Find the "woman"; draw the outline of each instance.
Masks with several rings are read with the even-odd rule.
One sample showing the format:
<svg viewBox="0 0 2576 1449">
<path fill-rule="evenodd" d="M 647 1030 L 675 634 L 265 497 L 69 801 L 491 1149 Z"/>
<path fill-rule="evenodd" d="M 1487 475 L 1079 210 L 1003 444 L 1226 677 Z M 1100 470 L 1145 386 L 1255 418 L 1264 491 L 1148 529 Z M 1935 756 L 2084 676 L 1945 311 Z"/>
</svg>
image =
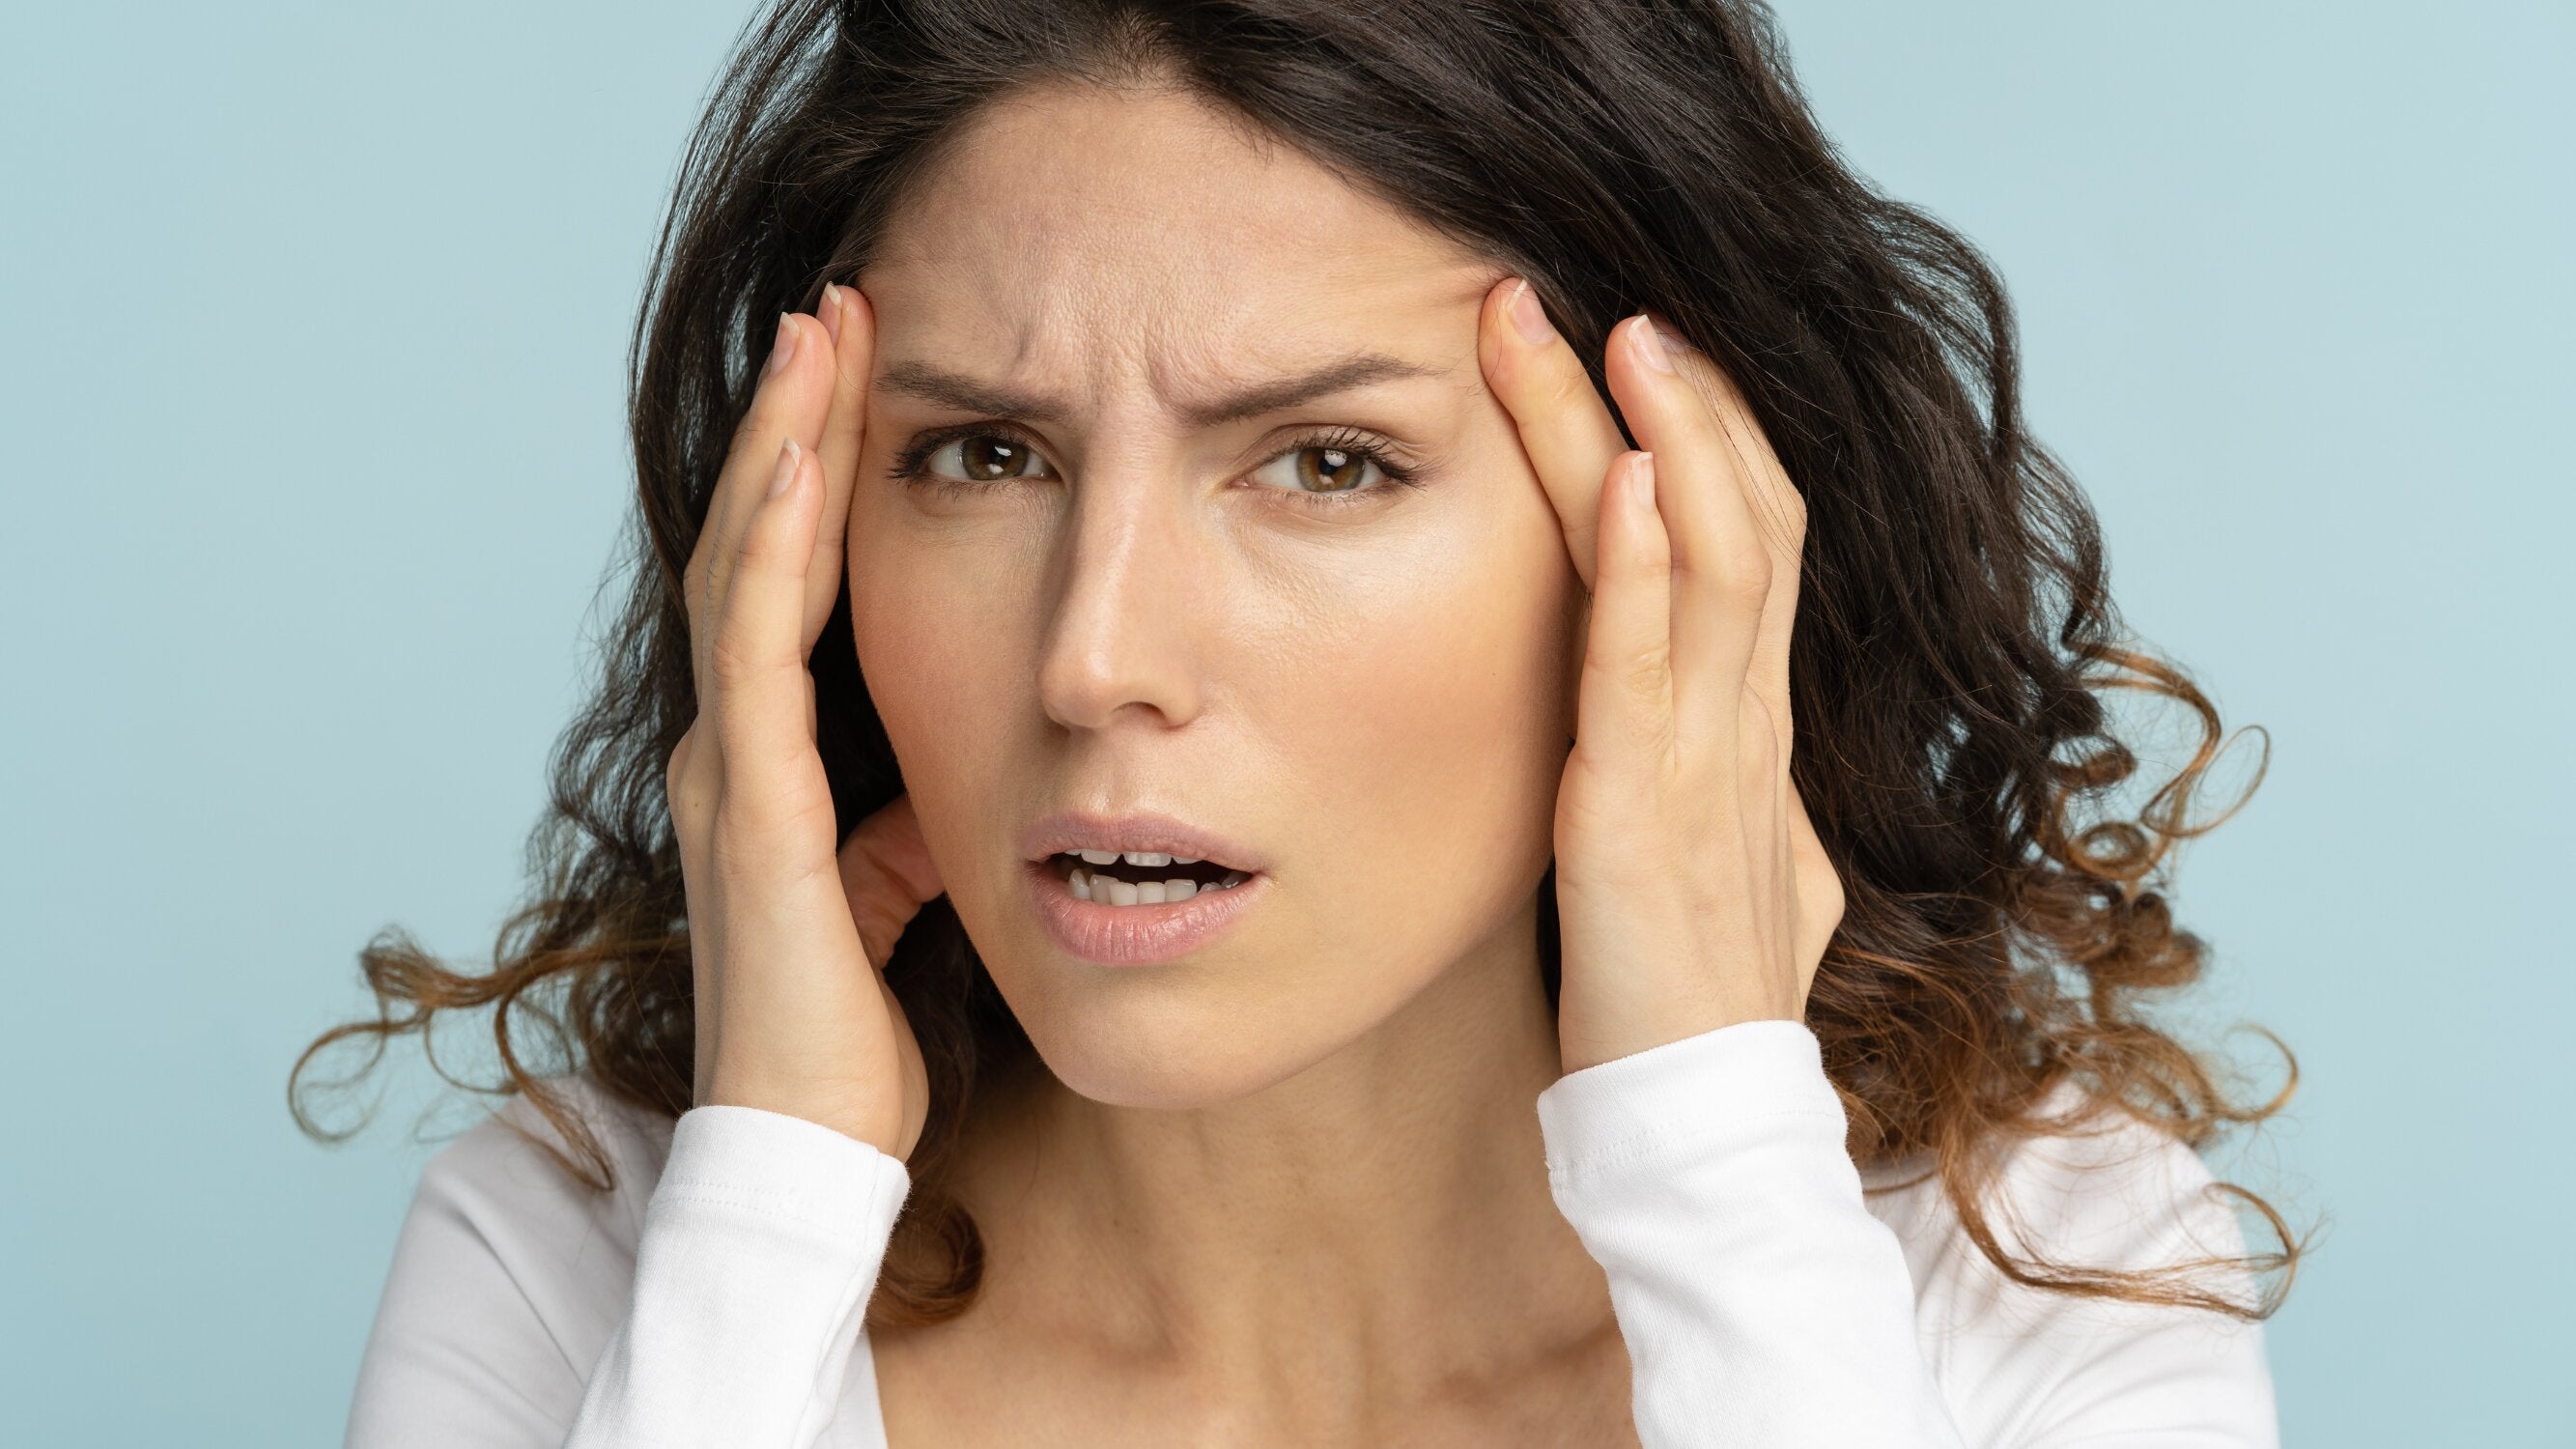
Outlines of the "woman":
<svg viewBox="0 0 2576 1449">
<path fill-rule="evenodd" d="M 2252 1254 L 2192 1147 L 2249 1111 L 2138 1011 L 2137 992 L 2192 981 L 2202 954 L 2149 886 L 2217 744 L 2216 718 L 2179 671 L 2121 649 L 2084 500 L 2021 428 L 2003 294 L 1966 243 L 1855 180 L 1805 115 L 1762 15 L 1738 6 L 988 4 L 785 4 L 740 53 L 690 156 L 639 335 L 634 420 L 648 550 L 601 695 L 567 742 L 548 886 L 486 975 L 454 974 L 397 943 L 369 954 L 379 1018 L 339 1030 L 384 1037 L 492 1003 L 515 1099 L 431 1163 L 406 1226 L 352 1407 L 352 1444 L 2264 1444 L 2274 1433 L 2260 1334 L 2296 1248 Z M 2143 686 L 2191 705 L 2210 737 L 2143 815 L 2084 823 L 2135 765 L 2107 726 L 2102 690 Z M 561 1070 L 525 1063 L 531 1021 L 553 1034 Z"/>
</svg>

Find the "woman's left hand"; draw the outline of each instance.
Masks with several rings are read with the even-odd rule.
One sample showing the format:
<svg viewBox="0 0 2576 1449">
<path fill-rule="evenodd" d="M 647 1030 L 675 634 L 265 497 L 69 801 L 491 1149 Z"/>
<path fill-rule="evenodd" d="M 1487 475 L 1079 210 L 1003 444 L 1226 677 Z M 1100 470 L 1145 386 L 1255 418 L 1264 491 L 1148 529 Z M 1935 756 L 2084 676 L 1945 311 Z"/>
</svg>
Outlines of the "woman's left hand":
<svg viewBox="0 0 2576 1449">
<path fill-rule="evenodd" d="M 1561 522 L 1571 556 L 1587 592 L 1575 738 L 1559 792 L 1553 833 L 1563 962 L 1557 1028 L 1567 1073 L 1746 1020 L 1803 1018 L 1810 983 L 1845 906 L 1842 888 L 1790 781 L 1789 653 L 1806 511 L 1739 391 L 1711 359 L 1684 345 L 1667 349 L 1664 371 L 1646 317 L 1631 317 L 1611 330 L 1604 364 L 1612 395 L 1644 451 L 1629 450 L 1603 398 L 1519 278 L 1506 278 L 1485 297 L 1478 350 L 1487 383 L 1515 419 L 1522 444 Z"/>
</svg>

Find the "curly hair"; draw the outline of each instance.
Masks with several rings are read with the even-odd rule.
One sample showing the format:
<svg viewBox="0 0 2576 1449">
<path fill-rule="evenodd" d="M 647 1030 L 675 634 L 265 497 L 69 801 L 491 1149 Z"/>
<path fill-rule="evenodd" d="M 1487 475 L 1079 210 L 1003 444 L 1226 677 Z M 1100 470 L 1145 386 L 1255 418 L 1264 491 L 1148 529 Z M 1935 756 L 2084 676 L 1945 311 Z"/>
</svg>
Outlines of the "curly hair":
<svg viewBox="0 0 2576 1449">
<path fill-rule="evenodd" d="M 583 1181 L 613 1187 L 608 1157 L 543 1076 L 578 1068 L 618 1100 L 673 1118 L 692 1106 L 693 987 L 681 866 L 667 809 L 665 762 L 697 711 L 681 579 L 777 312 L 811 310 L 825 281 L 862 270 L 891 210 L 985 103 L 1037 82 L 1182 90 L 1527 278 L 1599 386 L 1607 328 L 1649 306 L 1736 377 L 1811 512 L 1795 644 L 1796 784 L 1847 891 L 1846 914 L 1816 976 L 1806 1016 L 1846 1108 L 1856 1162 L 1925 1161 L 1980 1252 L 2017 1283 L 2262 1318 L 2279 1305 L 2304 1246 L 2262 1197 L 2219 1183 L 2269 1222 L 2278 1247 L 2245 1256 L 2116 1273 L 2006 1251 L 1985 1207 L 2001 1143 L 2068 1130 L 2040 1104 L 2065 1082 L 2196 1147 L 2287 1102 L 2239 1102 L 2223 1066 L 2150 1022 L 2147 1007 L 2202 975 L 2207 944 L 2176 924 L 2167 896 L 2173 847 L 2226 818 L 2193 823 L 2192 801 L 2223 749 L 2217 710 L 2183 671 L 2124 641 L 2090 504 L 2021 418 L 2013 314 L 1991 264 L 1955 231 L 1864 184 L 1813 121 L 1768 12 L 1737 0 L 1376 0 L 786 0 L 745 30 L 687 150 L 631 341 L 629 406 L 637 481 L 633 577 L 593 695 L 554 748 L 550 808 L 528 841 L 533 894 L 501 931 L 490 971 L 453 971 L 391 927 L 360 953 L 375 1013 L 324 1032 L 289 1073 L 289 1108 L 316 1138 L 303 1074 L 325 1047 L 354 1036 L 373 1048 L 344 1087 L 442 1014 L 489 1008 L 503 1078 L 476 1091 L 524 1094 L 574 1145 Z M 944 1181 L 979 1081 L 1032 1051 L 943 896 L 914 919 L 887 968 L 928 1064 L 932 1104 L 870 1321 L 925 1325 L 965 1311 L 981 1281 L 981 1236 Z M 891 748 L 857 669 L 845 592 L 812 655 L 820 749 L 845 831 L 902 788 Z M 2132 815 L 2113 796 L 2141 767 L 2108 707 L 2121 690 L 2182 704 L 2201 727 L 2197 752 Z M 1540 959 L 1552 1005 L 1560 970 L 1552 868 L 1540 889 Z M 2270 1286 L 2250 1299 L 2195 1276 L 2212 1265 Z"/>
</svg>

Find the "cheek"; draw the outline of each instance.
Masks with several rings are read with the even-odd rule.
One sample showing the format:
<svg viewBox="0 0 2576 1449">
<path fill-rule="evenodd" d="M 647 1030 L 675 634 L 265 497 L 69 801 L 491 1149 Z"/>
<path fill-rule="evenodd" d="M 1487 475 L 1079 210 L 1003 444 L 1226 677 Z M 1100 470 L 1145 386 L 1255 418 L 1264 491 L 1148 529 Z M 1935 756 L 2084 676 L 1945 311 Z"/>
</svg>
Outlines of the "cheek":
<svg viewBox="0 0 2576 1449">
<path fill-rule="evenodd" d="M 853 539 L 848 573 L 853 645 L 868 690 L 935 858 L 947 869 L 971 857 L 969 844 L 941 838 L 988 816 L 990 806 L 979 791 L 991 784 L 997 743 L 989 737 L 992 723 L 1014 717 L 1010 701 L 998 697 L 1008 676 L 991 643 L 997 637 L 990 593 L 973 588 L 970 573 L 896 540 L 877 546 Z"/>
<path fill-rule="evenodd" d="M 1312 620 L 1294 651 L 1296 711 L 1263 710 L 1283 730 L 1274 747 L 1295 766 L 1285 799 L 1311 801 L 1312 838 L 1337 847 L 1308 862 L 1338 906 L 1316 917 L 1364 960 L 1408 939 L 1425 960 L 1478 938 L 1512 911 L 1545 868 L 1572 717 L 1563 682 L 1574 578 L 1553 517 L 1540 506 L 1458 515 L 1450 533 L 1411 540 L 1405 568 L 1355 582 L 1330 624 Z"/>
</svg>

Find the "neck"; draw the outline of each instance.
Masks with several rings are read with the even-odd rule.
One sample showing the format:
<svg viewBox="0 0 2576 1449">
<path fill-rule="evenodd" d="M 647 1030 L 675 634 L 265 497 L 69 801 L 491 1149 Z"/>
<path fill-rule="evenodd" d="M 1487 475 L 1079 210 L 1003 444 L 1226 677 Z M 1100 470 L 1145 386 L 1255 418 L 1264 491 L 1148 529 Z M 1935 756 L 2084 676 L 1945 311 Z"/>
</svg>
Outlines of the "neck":
<svg viewBox="0 0 2576 1449">
<path fill-rule="evenodd" d="M 1324 1395 L 1337 1402 L 1455 1395 L 1461 1382 L 1496 1384 L 1614 1335 L 1605 1279 L 1550 1199 L 1534 1099 L 1561 1074 L 1555 1027 L 1537 970 L 1535 902 L 1371 1032 L 1303 1072 L 1244 1098 L 1196 1109 L 1142 1109 L 1101 1104 L 1069 1091 L 1036 1061 L 997 1088 L 961 1164 L 957 1189 L 986 1235 L 985 1293 L 1001 1317 L 1060 1346 L 1083 1345 L 1112 1363 L 1177 1376 L 1239 1404 Z"/>
</svg>

